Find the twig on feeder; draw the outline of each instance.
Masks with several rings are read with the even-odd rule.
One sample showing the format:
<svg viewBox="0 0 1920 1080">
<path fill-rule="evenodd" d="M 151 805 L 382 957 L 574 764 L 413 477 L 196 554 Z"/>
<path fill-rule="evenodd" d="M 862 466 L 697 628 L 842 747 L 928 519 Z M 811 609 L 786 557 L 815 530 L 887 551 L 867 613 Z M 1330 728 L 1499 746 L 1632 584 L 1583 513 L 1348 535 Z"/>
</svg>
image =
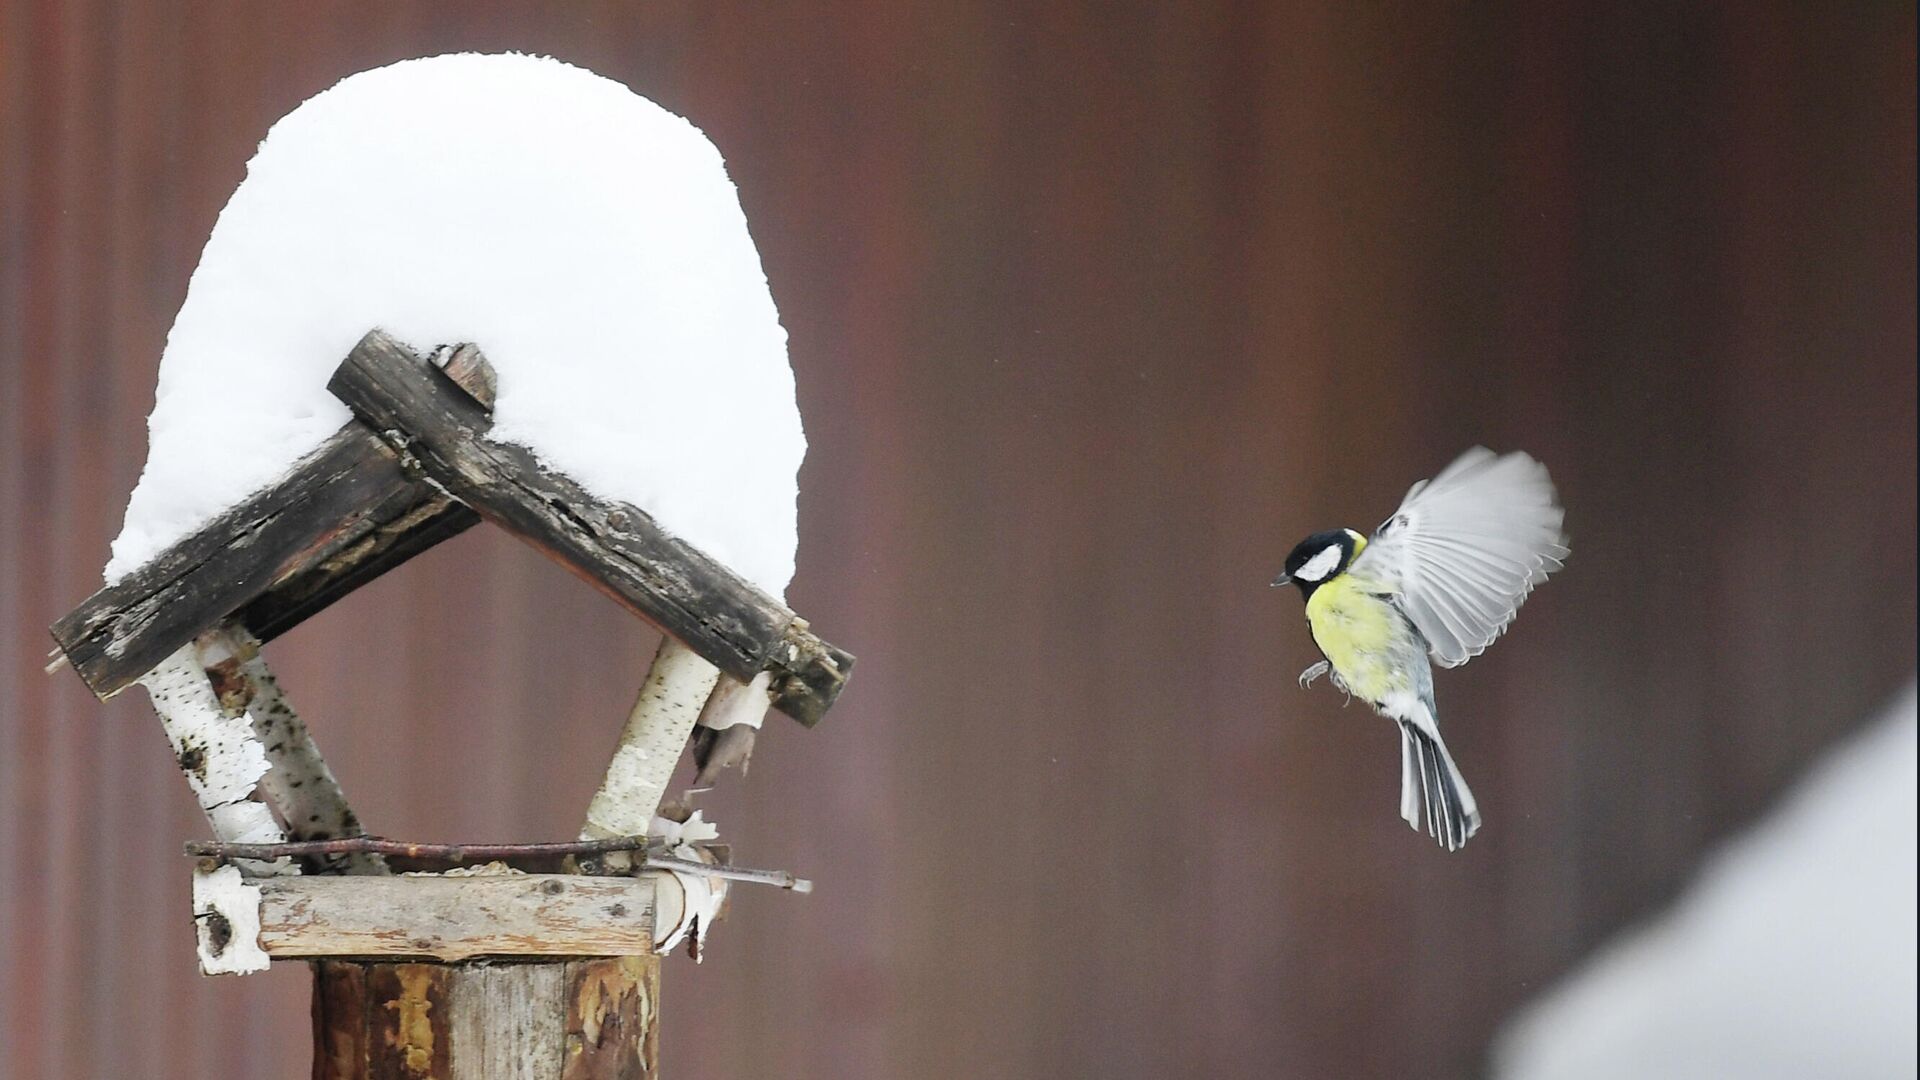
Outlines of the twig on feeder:
<svg viewBox="0 0 1920 1080">
<path fill-rule="evenodd" d="M 602 784 L 591 803 L 579 838 L 586 840 L 647 834 L 696 720 L 718 680 L 719 670 L 672 636 L 664 637 L 624 728 Z M 616 870 L 628 861 L 615 852 L 606 863 Z"/>
<path fill-rule="evenodd" d="M 571 855 L 585 855 L 643 850 L 652 842 L 647 836 L 628 836 L 604 839 L 548 843 L 505 844 L 439 844 L 399 841 L 370 836 L 260 844 L 245 844 L 216 841 L 189 841 L 185 846 L 185 854 L 196 857 L 233 858 L 266 858 L 373 854 L 439 861 L 459 862 Z"/>
<path fill-rule="evenodd" d="M 566 842 L 516 844 L 429 844 L 363 836 L 325 840 L 266 843 L 238 843 L 218 841 L 189 841 L 183 849 L 186 856 L 198 858 L 264 860 L 357 854 L 374 854 L 435 861 L 458 862 L 642 852 L 641 868 L 675 871 L 696 876 L 769 885 L 806 894 L 812 890 L 812 883 L 789 872 L 719 865 L 665 855 L 648 848 L 660 846 L 660 839 L 638 836 Z"/>
<path fill-rule="evenodd" d="M 669 870 L 695 876 L 770 885 L 804 894 L 812 892 L 813 882 L 787 872 L 709 864 L 699 861 L 649 853 L 645 856 L 644 867 L 651 869 Z"/>
</svg>

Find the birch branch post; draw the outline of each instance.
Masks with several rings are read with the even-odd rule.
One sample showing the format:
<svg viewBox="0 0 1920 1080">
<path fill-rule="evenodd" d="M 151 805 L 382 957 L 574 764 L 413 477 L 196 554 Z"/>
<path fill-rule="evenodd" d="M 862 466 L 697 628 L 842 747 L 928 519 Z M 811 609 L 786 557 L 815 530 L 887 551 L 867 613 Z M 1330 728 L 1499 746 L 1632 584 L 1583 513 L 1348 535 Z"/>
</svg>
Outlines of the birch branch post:
<svg viewBox="0 0 1920 1080">
<path fill-rule="evenodd" d="M 260 643 L 243 627 L 229 623 L 203 637 L 202 660 L 218 700 L 227 713 L 245 712 L 270 767 L 260 779 L 260 791 L 276 811 L 289 840 L 304 841 L 364 836 L 363 828 L 307 728 L 289 703 L 260 651 Z M 355 852 L 309 858 L 306 864 L 310 871 L 361 874 L 386 873 L 385 861 L 377 852 Z M 206 655 L 209 646 L 217 649 L 220 660 Z"/>
<path fill-rule="evenodd" d="M 592 799 L 579 837 L 584 840 L 648 834 L 690 733 L 718 679 L 719 671 L 677 640 L 667 636 L 661 644 L 621 734 L 601 786 Z M 631 861 L 627 854 L 615 852 L 604 857 L 609 868 L 619 868 Z"/>
<path fill-rule="evenodd" d="M 157 665 L 143 680 L 176 760 L 216 837 L 236 843 L 271 843 L 284 841 L 287 835 L 256 788 L 271 765 L 245 714 L 224 709 L 207 671 L 200 642 L 189 642 Z M 255 862 L 247 869 L 256 876 L 297 872 L 289 861 Z M 216 646 L 215 664 L 226 658 Z"/>
</svg>

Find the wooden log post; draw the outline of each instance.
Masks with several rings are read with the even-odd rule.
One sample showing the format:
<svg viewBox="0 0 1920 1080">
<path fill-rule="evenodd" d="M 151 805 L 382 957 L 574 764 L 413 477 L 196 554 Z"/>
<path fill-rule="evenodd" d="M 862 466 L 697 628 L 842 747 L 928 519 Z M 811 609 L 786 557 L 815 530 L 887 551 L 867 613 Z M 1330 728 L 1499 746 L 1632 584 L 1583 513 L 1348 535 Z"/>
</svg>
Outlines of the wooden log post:
<svg viewBox="0 0 1920 1080">
<path fill-rule="evenodd" d="M 559 962 L 484 961 L 450 965 L 332 958 L 314 964 L 314 1080 L 637 1080 L 658 1077 L 660 960 L 658 956 L 580 957 Z"/>
</svg>

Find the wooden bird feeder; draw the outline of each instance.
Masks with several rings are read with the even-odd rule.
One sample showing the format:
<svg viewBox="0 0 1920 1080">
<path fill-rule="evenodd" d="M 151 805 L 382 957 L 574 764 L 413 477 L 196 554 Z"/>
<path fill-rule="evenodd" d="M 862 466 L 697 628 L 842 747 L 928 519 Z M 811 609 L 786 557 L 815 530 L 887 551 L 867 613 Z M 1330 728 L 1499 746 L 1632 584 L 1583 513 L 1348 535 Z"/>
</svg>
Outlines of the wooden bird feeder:
<svg viewBox="0 0 1920 1080">
<path fill-rule="evenodd" d="M 182 770 L 213 827 L 213 842 L 189 844 L 200 965 L 209 974 L 261 971 L 273 960 L 305 960 L 314 966 L 315 1078 L 442 1077 L 602 1078 L 656 1076 L 659 951 L 682 939 L 698 950 L 701 916 L 734 880 L 806 889 L 788 874 L 734 868 L 720 844 L 648 836 L 676 763 L 693 732 L 702 783 L 770 706 L 811 727 L 833 706 L 854 658 L 812 634 L 805 620 L 703 552 L 663 531 L 643 510 L 598 498 L 521 447 L 489 440 L 494 376 L 478 348 L 465 344 L 422 358 L 377 329 L 358 342 L 328 385 L 355 417 L 281 478 L 82 604 L 51 627 L 60 655 L 103 701 L 137 682 L 147 687 Z M 367 582 L 484 519 L 527 541 L 666 634 L 577 842 L 523 845 L 424 845 L 368 837 L 303 722 L 283 697 L 259 647 Z"/>
</svg>

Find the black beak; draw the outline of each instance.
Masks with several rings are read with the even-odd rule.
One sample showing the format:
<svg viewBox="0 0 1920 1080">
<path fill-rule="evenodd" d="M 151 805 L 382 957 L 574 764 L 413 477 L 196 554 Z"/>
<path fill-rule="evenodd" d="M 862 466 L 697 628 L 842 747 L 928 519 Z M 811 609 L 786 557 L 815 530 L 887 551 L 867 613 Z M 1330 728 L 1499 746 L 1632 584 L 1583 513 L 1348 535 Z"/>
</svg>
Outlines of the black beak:
<svg viewBox="0 0 1920 1080">
<path fill-rule="evenodd" d="M 1278 587 L 1291 583 L 1290 575 L 1283 572 L 1270 583 L 1270 587 Z"/>
</svg>

